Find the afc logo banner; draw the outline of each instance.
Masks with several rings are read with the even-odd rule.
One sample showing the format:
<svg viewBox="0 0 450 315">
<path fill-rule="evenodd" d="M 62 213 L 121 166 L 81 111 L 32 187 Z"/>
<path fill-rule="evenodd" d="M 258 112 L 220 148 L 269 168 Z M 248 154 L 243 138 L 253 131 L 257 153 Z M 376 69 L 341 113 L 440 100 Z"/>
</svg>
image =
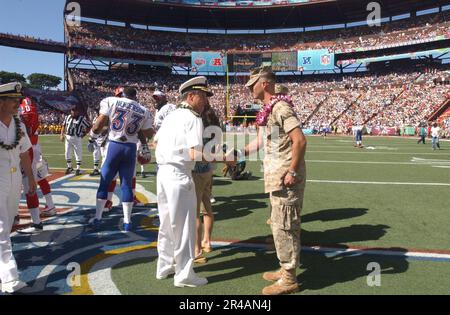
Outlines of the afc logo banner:
<svg viewBox="0 0 450 315">
<path fill-rule="evenodd" d="M 221 67 L 223 64 L 223 60 L 220 58 L 213 58 L 211 61 L 211 66 L 217 67 Z"/>
</svg>

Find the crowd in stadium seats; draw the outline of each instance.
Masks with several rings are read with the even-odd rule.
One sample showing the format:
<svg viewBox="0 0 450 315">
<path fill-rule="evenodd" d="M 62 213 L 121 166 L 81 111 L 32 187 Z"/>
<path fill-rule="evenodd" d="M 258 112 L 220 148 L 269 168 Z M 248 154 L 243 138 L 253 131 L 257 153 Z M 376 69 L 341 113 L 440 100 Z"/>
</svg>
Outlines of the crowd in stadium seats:
<svg viewBox="0 0 450 315">
<path fill-rule="evenodd" d="M 363 125 L 376 115 L 393 104 L 395 98 L 401 93 L 401 88 L 370 88 L 364 91 L 363 90 L 359 99 L 351 105 L 345 113 L 334 123 L 337 128 L 345 133 L 350 133 L 352 125 Z"/>
<path fill-rule="evenodd" d="M 400 95 L 394 104 L 396 106 L 388 106 L 374 119 L 373 124 L 391 127 L 408 125 L 409 126 L 416 126 L 422 122 L 440 106 L 447 96 L 448 86 L 437 86 L 425 84 L 426 85 L 414 85 L 410 87 Z"/>
<path fill-rule="evenodd" d="M 66 45 L 62 42 L 54 41 L 55 40 L 37 38 L 32 36 L 24 35 L 19 35 L 7 33 L 0 33 L 0 38 L 3 39 L 9 39 L 25 41 L 32 43 L 37 43 L 55 45 Z"/>
<path fill-rule="evenodd" d="M 332 51 L 351 51 L 360 47 L 371 49 L 392 44 L 404 43 L 416 40 L 426 40 L 445 35 L 450 36 L 450 10 L 442 13 L 400 20 L 384 24 L 379 27 L 359 26 L 346 29 L 341 29 L 301 32 L 299 33 L 270 34 L 237 35 L 181 33 L 171 32 L 169 37 L 167 32 L 83 22 L 81 26 L 68 28 L 69 38 L 69 44 L 92 48 L 102 48 L 145 51 L 149 52 L 188 53 L 192 51 L 249 51 L 286 50 L 297 50 L 326 48 Z"/>
<path fill-rule="evenodd" d="M 39 131 L 38 129 L 39 134 L 58 134 L 61 132 L 62 124 L 64 120 L 64 114 L 52 108 L 44 106 L 39 106 L 39 116 L 40 126 Z"/>
<path fill-rule="evenodd" d="M 373 73 L 339 76 L 328 76 L 280 77 L 280 83 L 287 86 L 295 104 L 295 110 L 304 127 L 318 131 L 325 126 L 334 128 L 338 133 L 351 133 L 351 126 L 364 124 L 371 128 L 377 127 L 386 128 L 390 127 L 417 126 L 425 121 L 448 97 L 449 84 L 434 84 L 436 78 L 450 78 L 450 72 L 445 69 L 423 69 L 409 72 Z M 118 84 L 137 87 L 139 101 L 153 109 L 152 93 L 155 89 L 164 90 L 168 96 L 170 102 L 177 103 L 179 85 L 188 78 L 186 76 L 162 75 L 143 73 L 132 73 L 125 71 L 101 71 L 72 69 L 71 73 L 77 89 L 81 94 L 86 105 L 93 108 L 97 107 L 102 98 L 112 95 Z M 248 90 L 243 84 L 231 83 L 229 91 L 230 115 L 239 115 L 239 109 L 254 103 Z M 223 77 L 210 78 L 210 86 L 215 95 L 210 100 L 212 106 L 216 111 L 222 122 L 226 122 L 226 91 Z M 229 124 L 230 130 L 241 130 L 244 126 L 233 126 Z"/>
</svg>

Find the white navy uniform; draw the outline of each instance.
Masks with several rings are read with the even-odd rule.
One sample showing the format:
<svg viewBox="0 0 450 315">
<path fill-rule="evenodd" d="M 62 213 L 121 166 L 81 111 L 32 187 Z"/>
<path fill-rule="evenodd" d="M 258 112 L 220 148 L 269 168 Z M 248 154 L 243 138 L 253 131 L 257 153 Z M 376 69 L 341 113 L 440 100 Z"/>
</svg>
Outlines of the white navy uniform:
<svg viewBox="0 0 450 315">
<path fill-rule="evenodd" d="M 18 212 L 19 203 L 22 186 L 22 177 L 20 165 L 20 154 L 27 152 L 31 147 L 31 143 L 27 134 L 26 127 L 21 123 L 21 128 L 24 135 L 21 139 L 17 147 L 11 150 L 7 150 L 0 148 L 0 237 L 0 281 L 4 283 L 18 280 L 18 276 L 17 265 L 12 252 L 12 248 L 10 236 L 10 232 L 13 226 L 14 218 Z M 16 137 L 16 124 L 13 118 L 8 128 L 4 123 L 0 122 L 0 141 L 7 145 L 15 143 Z"/>
<path fill-rule="evenodd" d="M 165 118 L 155 138 L 157 142 L 156 151 L 156 160 L 159 167 L 157 177 L 157 193 L 160 224 L 158 239 L 158 247 L 157 278 L 161 278 L 175 266 L 175 283 L 188 281 L 196 277 L 193 269 L 194 259 L 196 216 L 196 198 L 195 187 L 192 177 L 192 171 L 195 165 L 195 161 L 189 161 L 189 148 L 197 147 L 202 145 L 202 139 L 203 125 L 202 120 L 188 109 L 178 108 Z"/>
</svg>

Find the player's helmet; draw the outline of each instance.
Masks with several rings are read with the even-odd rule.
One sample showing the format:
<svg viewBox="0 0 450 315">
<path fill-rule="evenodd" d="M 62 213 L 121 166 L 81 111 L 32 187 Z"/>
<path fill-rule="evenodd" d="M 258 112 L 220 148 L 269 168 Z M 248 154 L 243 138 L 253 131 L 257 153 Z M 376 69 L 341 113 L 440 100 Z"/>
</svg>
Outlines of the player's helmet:
<svg viewBox="0 0 450 315">
<path fill-rule="evenodd" d="M 147 159 L 144 157 L 139 153 L 138 154 L 137 159 L 139 163 L 139 164 L 143 165 L 150 164 L 151 160 L 151 156 L 149 159 Z"/>
<path fill-rule="evenodd" d="M 122 97 L 124 92 L 124 88 L 122 87 L 118 87 L 117 89 L 116 87 L 115 94 L 114 92 L 115 97 Z"/>
</svg>

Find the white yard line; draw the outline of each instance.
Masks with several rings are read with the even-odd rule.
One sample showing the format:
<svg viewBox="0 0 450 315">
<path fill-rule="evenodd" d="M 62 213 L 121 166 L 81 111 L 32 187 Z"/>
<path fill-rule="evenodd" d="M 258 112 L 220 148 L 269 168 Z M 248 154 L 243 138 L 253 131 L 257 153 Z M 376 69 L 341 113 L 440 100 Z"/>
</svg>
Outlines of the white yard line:
<svg viewBox="0 0 450 315">
<path fill-rule="evenodd" d="M 311 179 L 313 180 L 307 180 L 308 183 L 314 183 L 337 184 L 358 184 L 369 185 L 392 185 L 403 186 L 401 185 L 408 186 L 438 186 L 445 187 L 450 186 L 450 183 L 431 183 L 409 182 L 385 182 L 363 181 L 352 181 L 330 180 L 317 180 Z M 227 178 L 215 178 L 214 179 L 224 180 Z M 258 181 L 264 181 L 263 177 Z"/>
<path fill-rule="evenodd" d="M 363 150 L 365 151 L 319 151 L 307 150 L 307 153 L 318 153 L 339 154 L 377 154 L 398 155 L 431 155 L 446 156 L 442 153 L 430 153 L 410 152 L 390 152 L 392 151 L 386 152 L 378 152 Z"/>
<path fill-rule="evenodd" d="M 387 165 L 407 165 L 424 166 L 424 165 L 428 166 L 429 164 L 420 163 L 408 162 L 393 162 L 373 161 L 349 161 L 329 160 L 306 160 L 306 163 L 324 163 L 345 164 L 366 164 Z M 448 162 L 450 163 L 450 159 Z"/>
<path fill-rule="evenodd" d="M 450 186 L 450 183 L 429 183 L 407 182 L 382 182 L 360 181 L 347 181 L 327 180 L 307 180 L 307 182 L 314 183 L 321 183 L 342 184 L 354 184 L 375 185 L 398 185 L 417 186 Z"/>
</svg>

